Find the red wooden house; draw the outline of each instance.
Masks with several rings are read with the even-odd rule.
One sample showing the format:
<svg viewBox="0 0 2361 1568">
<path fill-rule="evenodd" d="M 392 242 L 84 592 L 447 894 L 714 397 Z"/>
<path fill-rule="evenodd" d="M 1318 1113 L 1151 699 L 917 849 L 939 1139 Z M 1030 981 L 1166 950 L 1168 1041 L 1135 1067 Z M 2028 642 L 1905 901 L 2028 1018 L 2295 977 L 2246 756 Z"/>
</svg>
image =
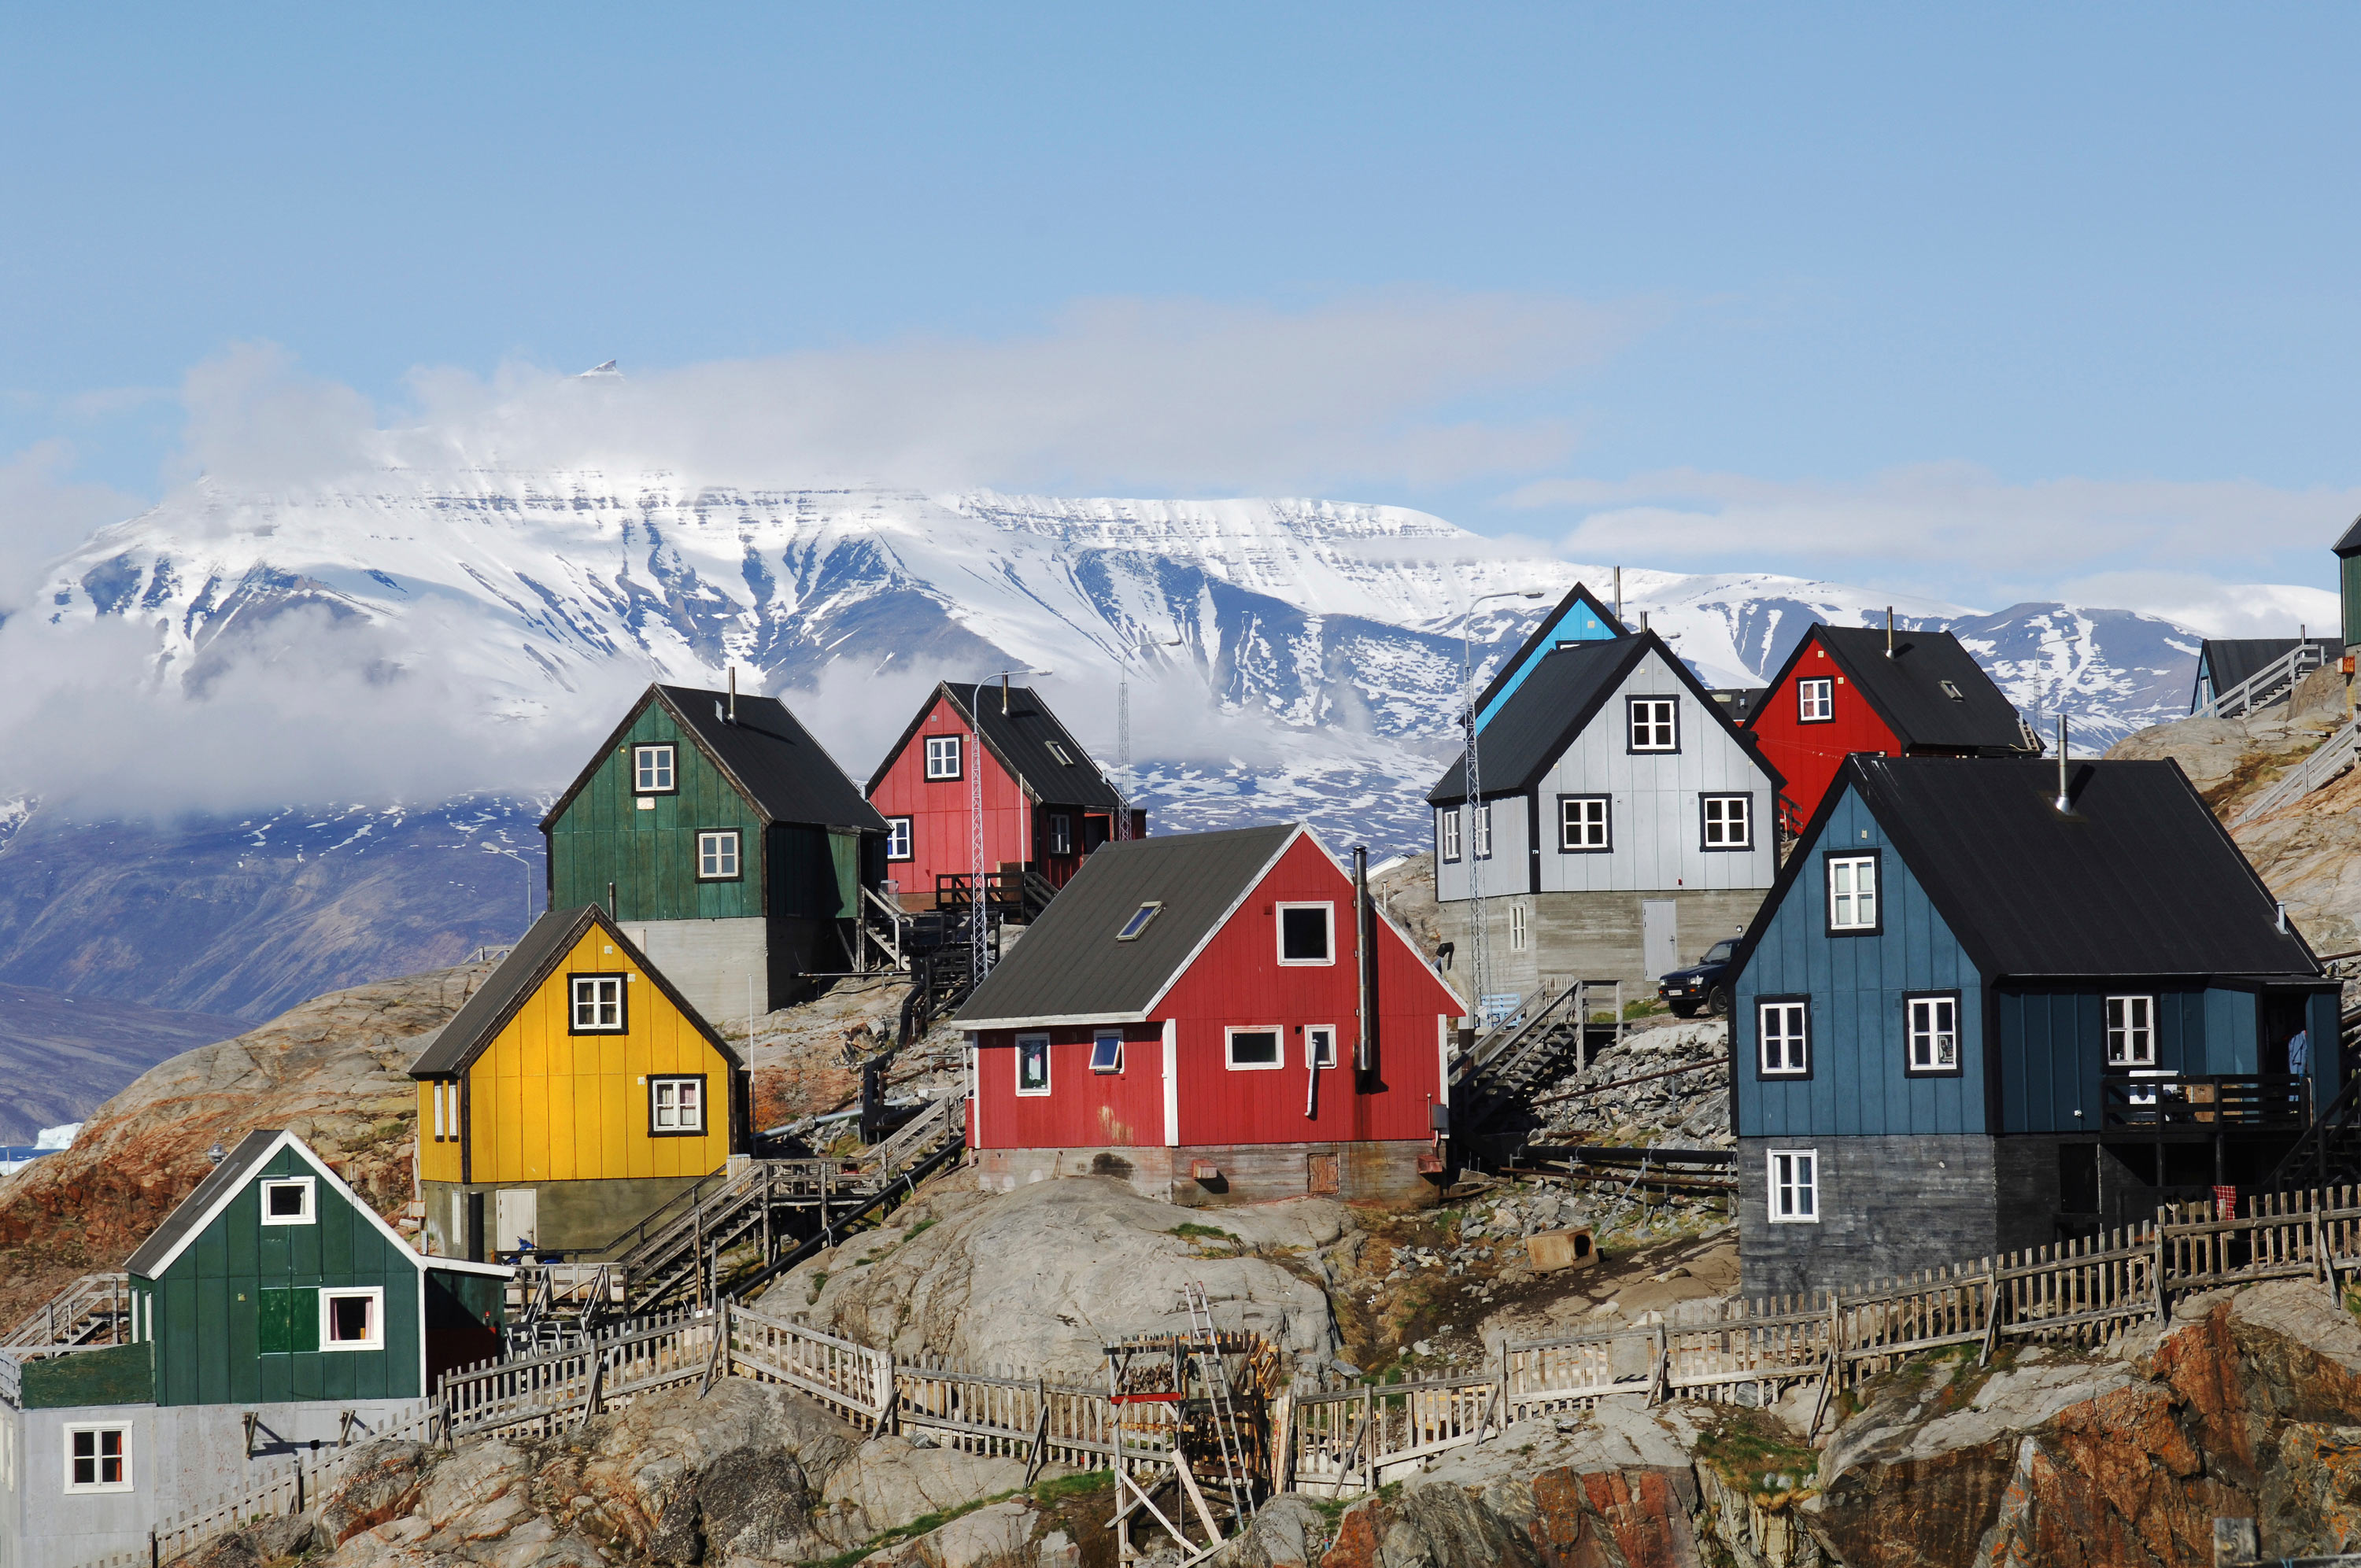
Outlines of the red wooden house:
<svg viewBox="0 0 2361 1568">
<path fill-rule="evenodd" d="M 1787 781 L 1780 804 L 1783 829 L 1796 833 L 1810 818 L 1847 756 L 1859 751 L 1885 756 L 2037 757 L 2043 748 L 2009 700 L 1950 631 L 1812 626 L 1757 702 L 1746 724 L 1765 760 Z"/>
<path fill-rule="evenodd" d="M 1033 689 L 1023 686 L 939 684 L 870 779 L 865 794 L 888 826 L 886 874 L 906 909 L 934 907 L 939 875 L 972 876 L 975 804 L 972 769 L 982 768 L 982 815 L 987 874 L 1035 872 L 1053 888 L 1064 885 L 1090 851 L 1117 836 L 1118 814 L 1129 808 L 1132 838 L 1146 833 L 1145 810 L 1126 806 L 1111 783 Z"/>
<path fill-rule="evenodd" d="M 1192 1206 L 1324 1193 L 1408 1207 L 1433 1200 L 1447 1117 L 1450 1030 L 1466 1006 L 1332 855 L 1301 825 L 1285 824 L 1114 844 L 1095 853 L 956 1015 L 970 1038 L 969 1143 L 983 1184 L 993 1190 L 1061 1175 L 1115 1175 L 1149 1195 Z"/>
</svg>

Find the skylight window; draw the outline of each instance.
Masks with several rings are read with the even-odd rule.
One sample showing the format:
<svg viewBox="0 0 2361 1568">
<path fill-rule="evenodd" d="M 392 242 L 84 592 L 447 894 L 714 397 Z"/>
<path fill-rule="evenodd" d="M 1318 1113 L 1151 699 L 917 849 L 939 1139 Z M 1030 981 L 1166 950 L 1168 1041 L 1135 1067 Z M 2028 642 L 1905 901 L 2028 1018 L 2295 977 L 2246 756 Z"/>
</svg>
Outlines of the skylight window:
<svg viewBox="0 0 2361 1568">
<path fill-rule="evenodd" d="M 1939 682 L 1940 688 L 1947 696 L 1954 701 L 1964 701 L 1963 694 L 1958 685 L 1950 680 L 1945 678 Z"/>
<path fill-rule="evenodd" d="M 1059 741 L 1052 740 L 1044 742 L 1048 751 L 1060 764 L 1069 766 L 1073 765 L 1073 759 Z"/>
<path fill-rule="evenodd" d="M 1116 935 L 1116 941 L 1128 941 L 1137 938 L 1163 906 L 1162 901 L 1151 901 L 1142 904 L 1126 922 Z"/>
</svg>

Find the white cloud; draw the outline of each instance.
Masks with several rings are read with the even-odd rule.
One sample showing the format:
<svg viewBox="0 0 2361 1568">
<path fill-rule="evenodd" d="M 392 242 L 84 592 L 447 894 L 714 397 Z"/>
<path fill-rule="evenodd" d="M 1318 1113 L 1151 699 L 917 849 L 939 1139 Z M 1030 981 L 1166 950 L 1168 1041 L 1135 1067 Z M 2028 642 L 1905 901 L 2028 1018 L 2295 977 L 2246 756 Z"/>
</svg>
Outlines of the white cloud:
<svg viewBox="0 0 2361 1568">
<path fill-rule="evenodd" d="M 93 531 L 140 509 L 141 501 L 103 485 L 79 482 L 69 477 L 76 454 L 69 442 L 52 437 L 0 462 L 0 615 L 21 603 L 49 563 L 78 543 Z"/>
<path fill-rule="evenodd" d="M 2072 603 L 2135 609 L 2169 620 L 2212 638 L 2285 638 L 2302 632 L 2314 636 L 2338 636 L 2341 613 L 2338 594 L 2328 588 L 2268 584 L 2226 584 L 2193 575 L 2130 572 L 2103 574 L 2061 585 L 2059 597 Z"/>
</svg>

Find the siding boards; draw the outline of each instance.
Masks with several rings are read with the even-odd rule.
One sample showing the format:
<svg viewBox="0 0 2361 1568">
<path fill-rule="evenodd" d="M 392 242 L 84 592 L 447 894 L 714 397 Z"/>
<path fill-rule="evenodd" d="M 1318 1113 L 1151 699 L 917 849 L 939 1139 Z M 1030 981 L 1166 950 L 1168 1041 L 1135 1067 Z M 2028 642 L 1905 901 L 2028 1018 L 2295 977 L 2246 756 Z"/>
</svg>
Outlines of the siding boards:
<svg viewBox="0 0 2361 1568">
<path fill-rule="evenodd" d="M 617 883 L 617 916 L 623 920 L 719 919 L 763 916 L 763 825 L 757 814 L 658 702 L 651 702 L 550 829 L 553 908 L 606 903 L 608 881 Z M 674 744 L 678 793 L 653 797 L 653 810 L 639 810 L 631 786 L 631 748 L 646 743 Z M 702 829 L 738 829 L 743 874 L 736 883 L 700 883 L 697 879 L 696 834 Z"/>
</svg>

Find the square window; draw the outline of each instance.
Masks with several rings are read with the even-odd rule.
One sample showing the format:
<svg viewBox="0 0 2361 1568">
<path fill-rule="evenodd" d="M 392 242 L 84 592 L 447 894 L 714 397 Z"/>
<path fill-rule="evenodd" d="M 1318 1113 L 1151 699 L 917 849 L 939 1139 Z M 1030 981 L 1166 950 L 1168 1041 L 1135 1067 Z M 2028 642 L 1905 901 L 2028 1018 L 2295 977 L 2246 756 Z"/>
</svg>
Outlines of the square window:
<svg viewBox="0 0 2361 1568">
<path fill-rule="evenodd" d="M 1609 795 L 1560 795 L 1559 849 L 1562 853 L 1595 853 L 1611 851 L 1611 807 Z"/>
<path fill-rule="evenodd" d="M 912 839 L 912 818 L 908 817 L 887 817 L 886 858 L 890 861 L 908 861 L 913 858 Z"/>
<path fill-rule="evenodd" d="M 1225 1063 L 1231 1069 L 1274 1069 L 1283 1066 L 1280 1031 L 1275 1028 L 1231 1028 L 1225 1031 Z"/>
<path fill-rule="evenodd" d="M 1798 722 L 1826 722 L 1833 719 L 1833 677 L 1801 679 L 1797 684 Z"/>
<path fill-rule="evenodd" d="M 1309 1065 L 1317 1068 L 1334 1068 L 1337 1066 L 1336 1030 L 1333 1025 L 1309 1025 L 1305 1027 L 1306 1048 Z"/>
<path fill-rule="evenodd" d="M 318 1344 L 321 1351 L 376 1351 L 383 1349 L 383 1291 L 381 1288 L 324 1288 L 319 1291 Z"/>
<path fill-rule="evenodd" d="M 1947 1074 L 1960 1072 L 1957 997 L 1949 994 L 1907 996 L 1904 1000 L 1907 1037 L 1905 1069 L 1911 1074 Z"/>
<path fill-rule="evenodd" d="M 740 832 L 733 829 L 703 831 L 697 835 L 698 881 L 737 881 L 741 876 Z"/>
<path fill-rule="evenodd" d="M 1852 932 L 1873 933 L 1880 929 L 1877 889 L 1878 858 L 1874 855 L 1831 856 L 1827 859 L 1828 897 L 1828 923 L 1830 933 Z"/>
<path fill-rule="evenodd" d="M 705 1079 L 700 1075 L 654 1077 L 649 1079 L 651 1135 L 696 1135 L 705 1131 L 704 1103 Z"/>
<path fill-rule="evenodd" d="M 309 1225 L 314 1223 L 314 1178 L 307 1177 L 266 1179 L 259 1185 L 260 1223 L 265 1226 Z"/>
<path fill-rule="evenodd" d="M 1100 1030 L 1094 1035 L 1091 1062 L 1091 1071 L 1101 1074 L 1120 1074 L 1123 1069 L 1123 1036 L 1119 1030 Z"/>
<path fill-rule="evenodd" d="M 624 976 L 618 974 L 570 976 L 571 1033 L 620 1033 L 625 1030 L 625 1013 L 623 1000 Z"/>
<path fill-rule="evenodd" d="M 1671 697 L 1634 697 L 1628 700 L 1630 751 L 1636 752 L 1674 752 L 1678 751 L 1677 699 Z"/>
<path fill-rule="evenodd" d="M 961 776 L 962 736 L 928 736 L 925 742 L 925 777 L 929 780 L 955 780 Z"/>
<path fill-rule="evenodd" d="M 1017 1069 L 1016 1092 L 1021 1095 L 1048 1095 L 1050 1091 L 1049 1036 L 1045 1034 L 1016 1036 Z"/>
<path fill-rule="evenodd" d="M 123 1425 L 74 1425 L 64 1427 L 66 1491 L 70 1493 L 128 1492 L 134 1488 L 131 1463 L 130 1427 Z"/>
<path fill-rule="evenodd" d="M 1768 1153 L 1769 1218 L 1772 1223 L 1817 1223 L 1819 1215 L 1817 1196 L 1817 1162 L 1816 1150 L 1773 1150 Z"/>
<path fill-rule="evenodd" d="M 1457 862 L 1463 859 L 1461 807 L 1453 806 L 1440 811 L 1437 819 L 1440 838 L 1439 855 L 1441 860 L 1447 862 Z"/>
<path fill-rule="evenodd" d="M 1327 903 L 1281 903 L 1276 905 L 1279 942 L 1279 961 L 1283 965 L 1323 965 L 1334 962 L 1333 939 L 1334 905 Z"/>
<path fill-rule="evenodd" d="M 1072 853 L 1072 839 L 1071 816 L 1061 813 L 1053 813 L 1049 816 L 1046 836 L 1048 854 L 1058 857 Z"/>
<path fill-rule="evenodd" d="M 1139 937 L 1163 906 L 1162 901 L 1149 901 L 1141 905 L 1126 921 L 1115 938 L 1119 941 L 1131 941 Z"/>
<path fill-rule="evenodd" d="M 1703 849 L 1708 851 L 1752 849 L 1752 795 L 1741 794 L 1710 794 L 1700 796 L 1703 830 Z"/>
<path fill-rule="evenodd" d="M 2107 1061 L 2110 1066 L 2153 1066 L 2157 1060 L 2154 997 L 2144 995 L 2108 996 L 2104 1001 Z"/>
<path fill-rule="evenodd" d="M 1802 999 L 1763 1000 L 1757 1004 L 1760 1077 L 1809 1077 L 1808 1025 L 1808 1003 Z"/>
<path fill-rule="evenodd" d="M 667 743 L 638 745 L 632 748 L 634 793 L 640 795 L 665 794 L 676 792 L 675 746 Z"/>
</svg>

